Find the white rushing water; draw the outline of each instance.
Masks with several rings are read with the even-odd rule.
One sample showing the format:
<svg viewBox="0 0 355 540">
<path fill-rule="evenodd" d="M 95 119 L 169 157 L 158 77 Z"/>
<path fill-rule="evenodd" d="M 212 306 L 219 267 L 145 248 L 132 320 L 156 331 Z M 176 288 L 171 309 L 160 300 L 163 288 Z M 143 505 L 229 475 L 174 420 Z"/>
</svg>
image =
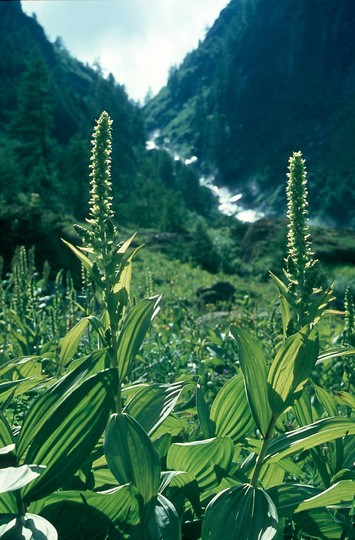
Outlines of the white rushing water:
<svg viewBox="0 0 355 540">
<path fill-rule="evenodd" d="M 219 201 L 219 211 L 224 214 L 229 216 L 233 216 L 237 219 L 243 222 L 253 223 L 265 215 L 261 212 L 256 210 L 243 208 L 243 205 L 239 203 L 243 197 L 243 193 L 233 193 L 228 187 L 218 187 L 215 183 L 215 177 L 212 175 L 208 177 L 200 177 L 200 184 L 208 188 Z M 180 161 L 181 157 L 175 152 L 171 150 L 169 139 L 164 139 L 163 143 L 159 143 L 157 142 L 162 133 L 157 129 L 151 136 L 151 137 L 146 143 L 146 150 L 162 149 L 166 151 L 172 156 L 175 161 Z M 188 166 L 196 164 L 198 160 L 197 156 L 194 155 L 183 160 L 184 164 Z"/>
<path fill-rule="evenodd" d="M 203 177 L 200 180 L 201 185 L 208 187 L 219 201 L 219 211 L 225 215 L 232 216 L 243 222 L 253 223 L 265 215 L 259 211 L 251 209 L 243 209 L 243 208 L 239 201 L 244 197 L 242 193 L 233 193 L 226 187 L 218 187 L 214 182 L 214 177 L 207 178 Z"/>
</svg>

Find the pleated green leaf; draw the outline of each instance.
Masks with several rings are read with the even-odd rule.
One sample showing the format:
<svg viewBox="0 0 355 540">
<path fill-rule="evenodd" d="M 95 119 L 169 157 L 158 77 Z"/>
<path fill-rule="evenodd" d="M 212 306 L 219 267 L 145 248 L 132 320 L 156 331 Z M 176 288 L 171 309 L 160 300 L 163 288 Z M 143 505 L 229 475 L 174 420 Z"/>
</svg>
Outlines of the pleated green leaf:
<svg viewBox="0 0 355 540">
<path fill-rule="evenodd" d="M 332 417 L 318 420 L 312 424 L 286 433 L 275 438 L 269 445 L 267 455 L 265 459 L 271 462 L 276 462 L 289 455 L 298 451 L 302 451 L 327 442 L 332 441 L 338 438 L 355 434 L 355 422 L 343 417 Z"/>
<path fill-rule="evenodd" d="M 147 517 L 154 507 L 159 487 L 161 469 L 159 456 L 147 434 L 136 420 L 127 414 L 123 413 L 121 414 L 113 414 L 109 421 L 105 432 L 104 443 L 104 450 L 107 462 L 112 473 L 120 484 L 132 483 L 140 493 L 147 508 L 145 515 Z"/>
<path fill-rule="evenodd" d="M 303 392 L 301 396 L 293 406 L 293 410 L 298 423 L 301 426 L 305 426 L 313 423 L 314 419 L 313 411 L 311 403 L 311 397 L 307 392 Z M 330 481 L 330 476 L 326 461 L 324 458 L 321 447 L 310 448 L 310 453 L 313 461 L 323 481 L 324 485 L 329 485 Z M 340 445 L 340 449 L 342 454 L 342 442 L 338 439 L 336 442 L 336 446 Z M 336 407 L 333 411 L 333 415 L 337 414 Z"/>
<path fill-rule="evenodd" d="M 144 530 L 142 540 L 181 540 L 181 526 L 179 517 L 173 504 L 169 500 L 159 493 L 153 516 Z"/>
<path fill-rule="evenodd" d="M 297 528 L 298 529 L 302 530 L 303 535 L 309 536 L 318 540 L 338 540 L 342 538 L 350 538 L 352 537 L 347 535 L 343 536 L 343 528 L 339 522 L 335 520 L 332 514 L 325 508 L 317 508 L 312 510 L 296 513 L 293 516 L 293 520 Z"/>
<path fill-rule="evenodd" d="M 351 480 L 342 480 L 331 486 L 326 490 L 302 502 L 294 511 L 297 512 L 323 507 L 335 507 L 340 508 L 342 507 L 349 508 L 354 501 L 355 493 L 355 483 Z"/>
<path fill-rule="evenodd" d="M 81 339 L 89 323 L 89 317 L 84 317 L 67 333 L 65 337 L 61 339 L 60 344 L 60 366 L 63 367 L 70 361 L 76 352 L 78 348 Z"/>
<path fill-rule="evenodd" d="M 45 466 L 29 465 L 24 465 L 19 467 L 7 467 L 0 470 L 0 493 L 4 493 L 10 491 L 14 491 L 19 489 L 23 487 L 35 479 L 45 470 Z"/>
<path fill-rule="evenodd" d="M 202 540 L 219 540 L 223 538 L 230 540 L 272 540 L 277 533 L 278 525 L 278 516 L 274 503 L 266 492 L 258 488 L 255 488 L 250 485 L 242 485 L 237 487 L 228 489 L 218 494 L 207 506 L 202 528 Z"/>
<path fill-rule="evenodd" d="M 18 458 L 22 458 L 24 453 L 35 437 L 42 429 L 44 425 L 49 419 L 55 415 L 57 410 L 72 391 L 86 378 L 95 371 L 97 364 L 101 359 L 106 351 L 96 351 L 81 361 L 66 375 L 54 384 L 49 387 L 33 401 L 23 423 L 17 445 L 17 454 Z"/>
<path fill-rule="evenodd" d="M 14 438 L 11 429 L 11 427 L 3 414 L 0 414 L 0 446 L 2 449 L 6 446 L 7 447 L 10 445 L 14 445 Z"/>
<path fill-rule="evenodd" d="M 249 406 L 246 395 L 244 386 L 243 375 L 240 373 L 227 382 L 218 393 L 212 405 L 210 417 L 215 426 L 216 435 L 230 437 L 235 444 L 251 432 L 255 425 Z"/>
<path fill-rule="evenodd" d="M 117 481 L 110 470 L 107 465 L 103 466 L 94 466 L 92 471 L 94 476 L 94 481 L 95 489 L 101 491 L 113 488 L 117 486 Z"/>
<path fill-rule="evenodd" d="M 133 361 L 143 341 L 150 326 L 152 320 L 157 313 L 159 309 L 158 305 L 161 298 L 160 296 L 144 299 L 137 303 L 130 311 L 123 325 L 118 341 L 118 347 L 117 358 L 120 381 L 123 381 L 128 372 Z"/>
<path fill-rule="evenodd" d="M 39 462 L 47 467 L 40 477 L 29 486 L 24 487 L 23 496 L 27 501 L 32 501 L 49 494 L 59 487 L 77 471 L 96 445 L 105 428 L 113 402 L 113 397 L 117 384 L 116 370 L 106 370 L 87 379 L 61 401 L 59 405 L 51 416 L 46 416 L 46 420 L 31 442 L 25 458 L 26 463 Z"/>
<path fill-rule="evenodd" d="M 243 374 L 246 393 L 250 408 L 256 425 L 264 437 L 266 434 L 272 415 L 268 399 L 267 382 L 267 375 L 268 377 L 266 362 L 262 351 L 257 341 L 243 330 L 232 325 L 230 329 L 231 336 L 237 341 L 239 349 L 239 361 Z"/>
<path fill-rule="evenodd" d="M 269 402 L 274 415 L 278 416 L 299 397 L 313 369 L 318 356 L 319 348 L 319 340 L 315 329 L 310 334 L 307 326 L 299 332 L 289 337 L 281 347 L 278 352 L 271 366 L 268 377 L 268 388 Z"/>
<path fill-rule="evenodd" d="M 120 276 L 122 271 L 122 267 L 124 263 L 132 257 L 132 253 L 128 258 L 126 253 L 132 242 L 136 236 L 136 232 L 134 234 L 122 243 L 117 250 L 117 251 L 111 258 L 108 268 L 109 272 L 114 273 L 120 266 Z"/>
<path fill-rule="evenodd" d="M 285 474 L 285 470 L 280 467 L 279 463 L 266 463 L 263 467 L 258 478 L 259 483 L 264 489 L 268 489 L 279 484 L 283 481 Z"/>
<path fill-rule="evenodd" d="M 217 438 L 187 443 L 173 443 L 170 448 L 167 457 L 167 464 L 168 468 L 176 471 L 184 471 L 194 475 L 201 489 L 206 490 L 218 485 L 221 480 L 229 471 L 234 451 L 234 446 L 232 440 L 227 437 L 217 437 Z"/>
<path fill-rule="evenodd" d="M 1 447 L 0 450 L 0 456 L 6 455 L 12 452 L 15 448 L 15 444 L 11 442 L 11 443 L 4 447 Z"/>
<path fill-rule="evenodd" d="M 30 365 L 41 366 L 40 359 L 42 358 L 39 356 L 21 356 L 10 360 L 2 364 L 0 370 L 0 376 L 4 375 L 10 371 L 16 370 L 18 373 L 22 373 L 22 367 L 27 364 Z M 23 378 L 28 376 L 27 374 L 19 377 L 17 378 Z M 38 372 L 34 373 L 38 375 Z"/>
<path fill-rule="evenodd" d="M 161 477 L 161 484 L 158 492 L 163 492 L 168 486 L 178 488 L 182 490 L 185 496 L 191 503 L 197 515 L 201 515 L 201 509 L 199 493 L 199 489 L 197 481 L 194 475 L 190 473 L 178 471 L 163 471 Z"/>
<path fill-rule="evenodd" d="M 4 382 L 0 384 L 0 403 L 4 403 L 12 394 L 19 396 L 25 393 L 34 388 L 43 380 L 43 376 L 36 376 L 38 377 L 33 377 Z"/>
<path fill-rule="evenodd" d="M 283 483 L 279 485 L 271 487 L 267 492 L 276 506 L 279 518 L 292 516 L 296 508 L 305 500 L 319 494 L 321 490 L 312 486 L 300 484 Z"/>
<path fill-rule="evenodd" d="M 0 516 L 1 516 L 5 514 L 12 514 L 12 516 L 17 515 L 18 511 L 16 496 L 13 492 L 5 492 L 7 493 L 2 493 L 0 496 Z M 1 522 L 1 517 L 0 519 L 0 524 Z"/>
<path fill-rule="evenodd" d="M 67 540 L 77 540 L 82 537 L 83 533 L 92 540 L 100 540 L 108 538 L 130 539 L 140 522 L 139 512 L 140 506 L 140 497 L 136 489 L 131 485 L 125 485 L 103 493 L 84 491 L 64 491 L 55 493 L 32 504 L 31 508 L 48 520 L 56 527 L 60 538 Z"/>
<path fill-rule="evenodd" d="M 178 436 L 184 429 L 184 424 L 181 419 L 172 413 L 161 423 L 157 429 L 152 436 L 152 440 L 156 440 L 167 432 L 174 436 Z"/>
<path fill-rule="evenodd" d="M 13 365 L 13 370 L 12 379 L 15 380 L 23 378 L 38 377 L 40 381 L 42 372 L 42 365 L 40 357 L 33 356 L 33 357 L 21 357 L 14 360 Z"/>
<path fill-rule="evenodd" d="M 350 356 L 355 355 L 355 348 L 338 347 L 331 349 L 327 350 L 320 354 L 318 358 L 317 363 L 318 364 L 322 363 L 331 359 L 346 356 Z"/>
<path fill-rule="evenodd" d="M 58 535 L 56 530 L 51 523 L 42 517 L 31 513 L 27 513 L 23 516 L 17 517 L 4 524 L 0 524 L 0 537 L 4 540 L 26 539 L 35 540 L 58 540 Z"/>
<path fill-rule="evenodd" d="M 77 248 L 70 243 L 62 239 L 62 240 L 71 250 L 78 258 L 88 272 L 90 276 L 99 288 L 103 288 L 103 284 L 101 276 L 99 271 L 96 265 L 92 263 L 88 257 Z"/>
<path fill-rule="evenodd" d="M 168 432 L 169 433 L 164 433 L 157 438 L 153 440 L 153 442 L 154 446 L 158 453 L 161 460 L 165 458 L 170 447 L 172 439 L 172 435 Z"/>
<path fill-rule="evenodd" d="M 286 336 L 289 324 L 291 320 L 291 308 L 294 307 L 294 298 L 288 290 L 287 286 L 275 275 L 270 271 L 270 275 L 277 287 L 279 291 L 279 295 L 281 312 L 283 331 L 283 335 Z"/>
<path fill-rule="evenodd" d="M 344 405 L 353 409 L 355 409 L 355 397 L 351 394 L 349 392 L 341 391 L 336 391 L 335 393 L 334 391 L 335 400 L 338 404 L 343 405 Z"/>
<path fill-rule="evenodd" d="M 137 392 L 129 402 L 125 408 L 124 412 L 135 418 L 145 431 L 152 435 L 172 411 L 185 385 L 183 381 L 167 385 L 151 384 L 144 387 Z"/>
</svg>

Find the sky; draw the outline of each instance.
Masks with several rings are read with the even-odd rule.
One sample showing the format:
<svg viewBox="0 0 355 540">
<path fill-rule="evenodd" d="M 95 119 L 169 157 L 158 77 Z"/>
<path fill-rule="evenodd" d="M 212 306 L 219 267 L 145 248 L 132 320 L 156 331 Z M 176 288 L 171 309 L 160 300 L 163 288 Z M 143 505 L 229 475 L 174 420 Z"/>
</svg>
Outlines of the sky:
<svg viewBox="0 0 355 540">
<path fill-rule="evenodd" d="M 23 11 L 29 15 L 35 13 L 38 21 L 44 29 L 48 38 L 52 41 L 61 36 L 65 46 L 74 57 L 91 65 L 98 60 L 106 75 L 112 72 L 117 82 L 124 85 L 129 96 L 136 101 L 142 102 L 150 89 L 154 96 L 166 83 L 170 66 L 178 66 L 183 60 L 186 54 L 198 46 L 199 40 L 203 40 L 207 28 L 211 27 L 222 9 L 228 4 L 228 0 L 21 0 Z"/>
</svg>

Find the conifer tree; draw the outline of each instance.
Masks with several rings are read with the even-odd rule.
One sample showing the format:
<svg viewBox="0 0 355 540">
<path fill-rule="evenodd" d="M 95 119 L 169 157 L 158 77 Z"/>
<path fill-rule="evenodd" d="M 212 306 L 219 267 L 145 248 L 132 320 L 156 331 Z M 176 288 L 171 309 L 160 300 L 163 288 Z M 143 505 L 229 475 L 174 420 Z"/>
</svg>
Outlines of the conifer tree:
<svg viewBox="0 0 355 540">
<path fill-rule="evenodd" d="M 51 132 L 53 125 L 53 106 L 49 86 L 49 73 L 48 68 L 40 55 L 34 54 L 21 78 L 18 88 L 17 103 L 17 109 L 10 127 L 10 133 L 16 141 L 15 150 L 16 157 L 27 181 L 29 191 L 42 192 L 51 188 L 51 180 L 53 140 L 51 136 Z"/>
</svg>

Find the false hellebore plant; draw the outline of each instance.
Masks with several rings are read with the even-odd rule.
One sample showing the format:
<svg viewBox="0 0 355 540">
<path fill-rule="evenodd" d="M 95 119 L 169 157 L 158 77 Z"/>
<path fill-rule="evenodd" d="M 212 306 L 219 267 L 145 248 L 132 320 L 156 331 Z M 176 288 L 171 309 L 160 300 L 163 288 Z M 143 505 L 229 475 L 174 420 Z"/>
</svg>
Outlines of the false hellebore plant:
<svg viewBox="0 0 355 540">
<path fill-rule="evenodd" d="M 231 334 L 239 348 L 237 374 L 222 387 L 210 407 L 204 400 L 204 388 L 197 384 L 196 404 L 201 440 L 178 442 L 172 438 L 182 433 L 184 425 L 180 416 L 173 411 L 186 384 L 179 382 L 168 385 L 130 383 L 132 364 L 159 306 L 159 297 L 146 298 L 135 304 L 130 293 L 132 261 L 139 248 L 131 249 L 134 236 L 123 242 L 119 241 L 112 207 L 110 174 L 111 120 L 105 111 L 99 119 L 93 135 L 90 213 L 86 227 L 77 228 L 84 241 L 83 247 L 68 246 L 79 259 L 94 283 L 98 312 L 82 318 L 61 341 L 56 378 L 43 383 L 22 424 L 19 435 L 15 438 L 4 415 L 0 412 L 0 538 L 90 539 L 173 540 L 190 539 L 219 540 L 221 536 L 233 540 L 262 540 L 281 539 L 285 527 L 291 526 L 299 539 L 303 532 L 314 538 L 346 538 L 350 507 L 354 492 L 350 456 L 354 449 L 355 424 L 349 417 L 339 416 L 339 403 L 349 408 L 353 398 L 344 392 L 336 399 L 311 380 L 315 364 L 337 356 L 354 354 L 354 349 L 345 348 L 319 354 L 319 341 L 315 324 L 330 294 L 313 291 L 314 262 L 308 241 L 304 209 L 299 213 L 300 230 L 290 226 L 287 270 L 288 286 L 275 277 L 282 299 L 284 340 L 272 362 L 267 359 L 258 341 L 241 328 L 232 325 Z M 80 356 L 79 344 L 89 329 L 97 334 L 98 347 L 86 356 Z M 298 177 L 303 165 L 295 155 L 289 179 Z M 315 486 L 306 484 L 310 456 L 314 464 Z M 316 412 L 311 402 L 309 388 L 317 398 L 319 406 Z M 296 221 L 296 209 L 290 206 L 289 218 Z M 328 459 L 319 446 L 327 445 Z M 30 359 L 17 359 L 21 365 Z M 291 422 L 293 430 L 286 431 Z"/>
<path fill-rule="evenodd" d="M 111 146 L 111 120 L 105 111 L 98 121 L 93 136 L 90 215 L 85 228 L 77 227 L 84 240 L 84 247 L 79 248 L 67 243 L 93 280 L 102 309 L 99 317 L 95 314 L 82 318 L 61 341 L 56 380 L 44 389 L 33 402 L 24 420 L 19 436 L 16 441 L 4 416 L 0 414 L 1 453 L 9 466 L 0 471 L 0 537 L 13 538 L 16 533 L 36 539 L 56 539 L 58 530 L 59 538 L 157 538 L 156 533 L 166 520 L 179 531 L 177 514 L 171 503 L 158 492 L 161 472 L 158 429 L 170 413 L 182 390 L 183 382 L 171 385 L 126 385 L 124 389 L 126 403 L 123 408 L 122 386 L 129 376 L 131 366 L 152 320 L 159 308 L 159 297 L 147 298 L 133 305 L 130 294 L 131 262 L 139 247 L 129 252 L 134 236 L 123 242 L 119 242 L 111 202 L 110 162 Z M 89 326 L 97 332 L 99 348 L 87 356 L 73 359 L 82 338 Z"/>
<path fill-rule="evenodd" d="M 324 290 L 319 286 L 318 260 L 314 258 L 308 225 L 307 176 L 305 165 L 301 152 L 294 152 L 289 160 L 287 188 L 286 187 L 288 227 L 286 267 L 284 271 L 287 281 L 287 286 L 273 274 L 271 275 L 279 289 L 284 332 L 285 335 L 289 335 L 296 331 L 301 329 L 305 324 L 315 324 L 324 313 L 329 303 L 333 299 L 332 288 Z"/>
</svg>

